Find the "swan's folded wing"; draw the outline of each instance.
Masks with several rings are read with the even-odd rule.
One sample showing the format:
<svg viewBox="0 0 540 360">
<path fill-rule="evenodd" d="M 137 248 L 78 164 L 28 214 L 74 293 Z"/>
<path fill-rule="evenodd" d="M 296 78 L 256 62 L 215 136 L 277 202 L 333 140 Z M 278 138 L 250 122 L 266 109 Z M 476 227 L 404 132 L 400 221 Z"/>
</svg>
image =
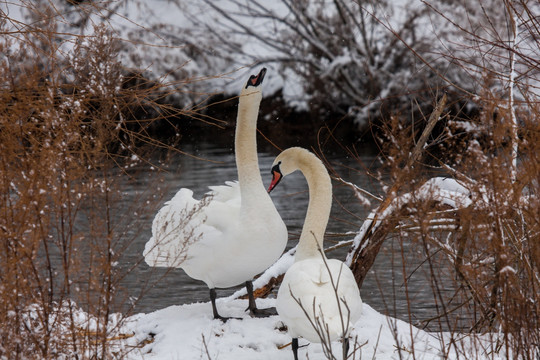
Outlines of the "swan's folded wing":
<svg viewBox="0 0 540 360">
<path fill-rule="evenodd" d="M 335 259 L 328 260 L 328 265 L 331 269 L 334 283 L 337 283 L 339 296 L 341 302 L 346 304 L 345 309 L 347 312 L 347 316 L 353 325 L 361 315 L 362 311 L 362 302 L 358 286 L 351 270 L 342 262 Z"/>
<path fill-rule="evenodd" d="M 277 303 L 277 309 L 280 316 L 289 328 L 290 335 L 294 337 L 300 336 L 312 342 L 320 342 L 319 336 L 315 328 L 324 328 L 328 325 L 332 336 L 339 331 L 334 331 L 336 301 L 336 297 L 331 288 L 327 270 L 325 277 L 320 270 L 320 266 L 324 266 L 320 261 L 318 264 L 314 263 L 308 266 L 301 266 L 294 269 L 291 277 L 285 279 L 279 291 Z M 309 321 L 306 314 L 309 314 Z"/>
<path fill-rule="evenodd" d="M 209 186 L 210 192 L 206 193 L 214 199 L 221 202 L 228 202 L 233 201 L 239 203 L 241 198 L 240 195 L 240 187 L 238 181 L 226 181 L 225 185 Z"/>
<path fill-rule="evenodd" d="M 169 201 L 162 207 L 154 219 L 152 226 L 152 237 L 147 243 L 143 254 L 148 265 L 159 267 L 179 267 L 188 257 L 201 257 L 208 258 L 213 248 L 212 244 L 223 239 L 223 233 L 230 230 L 238 221 L 240 205 L 239 197 L 240 193 L 237 183 L 228 182 L 225 186 L 216 186 L 201 200 L 194 199 L 192 190 L 182 189 Z"/>
<path fill-rule="evenodd" d="M 234 231 L 234 227 L 238 225 L 240 213 L 241 201 L 239 182 L 235 181 L 226 181 L 226 185 L 212 186 L 210 187 L 211 191 L 206 195 L 209 195 L 207 207 L 204 210 L 206 219 L 205 224 L 212 227 L 221 232 L 230 231 Z"/>
<path fill-rule="evenodd" d="M 278 301 L 282 304 L 282 310 L 284 317 L 300 318 L 304 317 L 303 312 L 299 305 L 307 311 L 313 312 L 314 299 L 325 293 L 325 286 L 320 281 L 320 276 L 313 274 L 319 274 L 319 266 L 318 262 L 303 261 L 294 264 L 287 272 L 279 291 Z"/>
<path fill-rule="evenodd" d="M 318 336 L 313 328 L 313 324 L 318 321 L 320 325 L 324 323 L 328 328 L 331 335 L 336 337 L 342 335 L 344 325 L 346 329 L 360 317 L 362 303 L 359 295 L 359 291 L 352 273 L 346 265 L 337 260 L 328 260 L 327 264 L 321 261 L 303 261 L 293 264 L 282 283 L 286 288 L 280 290 L 278 296 L 278 312 L 283 319 L 288 319 L 294 326 L 297 333 L 311 341 L 317 341 Z M 304 311 L 310 314 L 311 324 L 307 319 Z M 331 278 L 327 269 L 330 269 L 332 276 Z M 338 308 L 338 297 L 341 301 Z M 333 290 L 337 286 L 337 293 Z"/>
<path fill-rule="evenodd" d="M 304 310 L 308 313 L 312 313 L 313 298 L 304 295 L 308 294 L 302 286 L 299 287 L 299 282 L 295 281 L 301 278 L 294 277 L 296 279 L 290 279 L 291 282 L 284 280 L 280 287 L 276 304 L 277 312 L 288 328 L 289 335 L 293 337 L 305 337 L 307 340 L 314 336 L 316 341 L 317 335 L 305 314 Z"/>
<path fill-rule="evenodd" d="M 184 260 L 186 256 L 188 247 L 197 240 L 202 237 L 202 232 L 210 232 L 203 225 L 205 218 L 205 214 L 201 211 L 205 205 L 200 201 L 193 198 L 193 192 L 188 189 L 181 189 L 176 195 L 161 208 L 155 217 L 152 224 L 152 238 L 146 243 L 144 253 L 145 260 L 150 266 L 165 267 L 178 267 Z"/>
<path fill-rule="evenodd" d="M 225 202 L 217 201 L 213 199 L 204 210 L 206 218 L 205 225 L 214 229 L 222 233 L 235 231 L 234 229 L 239 225 L 240 203 L 232 200 Z"/>
</svg>

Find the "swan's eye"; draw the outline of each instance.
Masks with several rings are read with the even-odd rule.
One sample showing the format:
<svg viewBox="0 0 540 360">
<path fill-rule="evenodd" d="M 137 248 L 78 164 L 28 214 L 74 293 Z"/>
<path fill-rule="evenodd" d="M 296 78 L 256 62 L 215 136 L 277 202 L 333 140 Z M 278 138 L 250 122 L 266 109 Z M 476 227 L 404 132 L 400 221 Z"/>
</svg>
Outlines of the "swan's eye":
<svg viewBox="0 0 540 360">
<path fill-rule="evenodd" d="M 272 167 L 272 171 L 274 171 L 274 170 L 278 172 L 281 172 L 280 167 L 282 163 L 283 162 L 279 161 Z"/>
<path fill-rule="evenodd" d="M 280 161 L 272 167 L 271 171 L 272 175 L 275 171 L 276 172 L 281 174 L 280 165 L 281 165 L 281 161 Z"/>
</svg>

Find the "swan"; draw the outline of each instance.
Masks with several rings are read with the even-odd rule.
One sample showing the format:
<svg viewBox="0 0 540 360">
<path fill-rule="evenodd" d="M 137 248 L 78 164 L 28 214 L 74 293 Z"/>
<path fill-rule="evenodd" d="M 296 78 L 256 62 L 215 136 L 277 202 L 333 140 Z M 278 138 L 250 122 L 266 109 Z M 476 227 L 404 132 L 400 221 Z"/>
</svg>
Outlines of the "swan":
<svg viewBox="0 0 540 360">
<path fill-rule="evenodd" d="M 287 243 L 287 229 L 264 186 L 259 169 L 256 140 L 256 127 L 260 103 L 262 99 L 261 85 L 267 71 L 264 67 L 257 75 L 252 75 L 240 91 L 235 138 L 235 157 L 238 175 L 238 182 L 227 182 L 223 185 L 210 187 L 210 191 L 200 200 L 194 199 L 191 189 L 183 188 L 159 210 L 153 221 L 151 239 L 146 243 L 143 255 L 148 266 L 182 268 L 189 277 L 205 282 L 210 290 L 210 296 L 214 319 L 228 320 L 218 313 L 216 305 L 216 288 L 227 288 L 245 283 L 248 293 L 250 314 L 257 317 L 273 315 L 271 310 L 257 309 L 253 294 L 252 280 L 254 276 L 264 271 L 282 255 Z"/>
<path fill-rule="evenodd" d="M 326 344 L 341 337 L 345 338 L 343 347 L 345 359 L 348 351 L 348 334 L 351 327 L 360 317 L 362 310 L 362 302 L 357 284 L 351 270 L 342 262 L 336 259 L 327 259 L 323 251 L 323 238 L 331 210 L 332 194 L 331 180 L 324 165 L 314 154 L 303 148 L 295 147 L 286 150 L 277 156 L 272 167 L 273 178 L 268 191 L 272 191 L 283 177 L 297 170 L 301 171 L 307 180 L 309 191 L 309 202 L 305 221 L 297 248 L 293 265 L 287 271 L 277 294 L 276 307 L 277 311 L 293 339 L 292 346 L 294 358 L 298 360 L 298 337 L 302 337 L 311 342 L 322 342 L 321 333 Z M 316 327 L 323 330 L 318 333 Z"/>
</svg>

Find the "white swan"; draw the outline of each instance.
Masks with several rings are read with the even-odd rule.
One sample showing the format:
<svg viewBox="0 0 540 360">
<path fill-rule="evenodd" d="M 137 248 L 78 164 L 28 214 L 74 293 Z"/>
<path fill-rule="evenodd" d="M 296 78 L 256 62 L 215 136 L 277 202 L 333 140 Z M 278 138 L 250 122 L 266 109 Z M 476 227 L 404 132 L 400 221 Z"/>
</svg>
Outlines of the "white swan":
<svg viewBox="0 0 540 360">
<path fill-rule="evenodd" d="M 225 185 L 210 187 L 211 191 L 201 200 L 194 199 L 192 190 L 182 188 L 158 213 L 154 219 L 152 227 L 152 238 L 147 242 L 144 252 L 145 261 L 151 266 L 164 267 L 180 267 L 192 278 L 204 281 L 209 288 L 214 318 L 228 319 L 219 315 L 215 304 L 216 288 L 225 288 L 245 283 L 248 291 L 249 299 L 249 308 L 251 316 L 264 316 L 269 315 L 256 308 L 251 280 L 270 266 L 282 255 L 287 243 L 287 229 L 263 185 L 259 169 L 256 142 L 256 126 L 260 102 L 262 98 L 261 84 L 267 71 L 263 68 L 258 75 L 252 75 L 240 92 L 235 139 L 235 152 L 238 175 L 238 182 L 229 182 Z"/>
<path fill-rule="evenodd" d="M 276 304 L 277 312 L 288 328 L 289 333 L 293 338 L 293 350 L 295 359 L 297 359 L 298 337 L 302 337 L 311 342 L 321 342 L 321 334 L 327 343 L 341 337 L 347 338 L 351 326 L 361 316 L 362 302 L 357 284 L 351 271 L 343 262 L 335 259 L 326 259 L 323 250 L 323 239 L 330 213 L 332 198 L 332 187 L 330 178 L 324 165 L 314 154 L 302 148 L 294 147 L 284 151 L 275 159 L 272 169 L 273 178 L 269 188 L 269 193 L 283 177 L 297 170 L 301 171 L 307 180 L 309 188 L 309 205 L 295 256 L 295 262 L 288 270 L 279 289 Z M 348 350 L 348 339 L 344 340 L 344 356 Z M 320 327 L 318 334 L 315 327 Z"/>
</svg>

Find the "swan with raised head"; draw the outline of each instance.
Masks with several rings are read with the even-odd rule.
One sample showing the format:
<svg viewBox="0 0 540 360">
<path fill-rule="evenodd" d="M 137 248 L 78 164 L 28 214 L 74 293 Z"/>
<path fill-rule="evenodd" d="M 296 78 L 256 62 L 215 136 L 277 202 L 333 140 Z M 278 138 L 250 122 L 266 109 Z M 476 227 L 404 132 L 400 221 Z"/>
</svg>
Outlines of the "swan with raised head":
<svg viewBox="0 0 540 360">
<path fill-rule="evenodd" d="M 274 161 L 272 169 L 273 178 L 268 191 L 272 191 L 283 177 L 297 170 L 301 171 L 307 180 L 309 191 L 309 201 L 305 221 L 297 248 L 294 263 L 287 271 L 278 292 L 276 303 L 277 311 L 293 339 L 292 346 L 294 358 L 298 360 L 298 338 L 302 337 L 311 342 L 329 342 L 340 338 L 344 338 L 344 359 L 348 351 L 348 334 L 352 326 L 361 315 L 362 302 L 357 284 L 351 270 L 342 262 L 336 259 L 327 259 L 323 251 L 323 239 L 331 210 L 332 196 L 332 187 L 330 178 L 324 165 L 314 154 L 302 148 L 294 147 L 281 152 Z"/>
<path fill-rule="evenodd" d="M 245 283 L 248 293 L 250 315 L 255 316 L 267 316 L 272 314 L 261 309 L 257 309 L 253 295 L 252 278 L 267 269 L 282 255 L 287 243 L 287 229 L 263 185 L 258 163 L 256 139 L 256 128 L 259 108 L 262 97 L 261 87 L 266 71 L 264 67 L 258 75 L 252 75 L 244 85 L 240 93 L 235 137 L 235 156 L 238 174 L 238 182 L 228 182 L 224 185 L 210 187 L 211 191 L 200 200 L 194 199 L 192 190 L 182 188 L 158 213 L 152 223 L 152 238 L 145 244 L 144 257 L 148 265 L 159 267 L 180 267 L 192 278 L 204 281 L 209 288 L 214 318 L 225 321 L 229 319 L 218 314 L 216 303 L 216 288 L 227 288 Z"/>
</svg>

